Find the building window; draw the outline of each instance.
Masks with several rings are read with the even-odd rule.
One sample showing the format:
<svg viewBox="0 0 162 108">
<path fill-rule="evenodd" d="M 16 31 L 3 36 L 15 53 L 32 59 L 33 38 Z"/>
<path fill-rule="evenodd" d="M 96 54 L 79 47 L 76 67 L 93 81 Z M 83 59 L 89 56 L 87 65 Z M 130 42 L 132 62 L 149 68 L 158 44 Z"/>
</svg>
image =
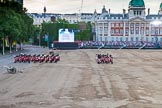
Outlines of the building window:
<svg viewBox="0 0 162 108">
<path fill-rule="evenodd" d="M 114 27 L 114 23 L 112 23 L 111 26 Z"/>
<path fill-rule="evenodd" d="M 149 35 L 149 29 L 146 29 L 146 35 Z"/>
<path fill-rule="evenodd" d="M 125 27 L 129 27 L 129 23 L 125 23 Z"/>
<path fill-rule="evenodd" d="M 108 26 L 108 23 L 104 23 L 104 26 Z"/>
<path fill-rule="evenodd" d="M 126 36 L 127 35 L 129 34 L 129 30 L 127 28 L 125 31 Z"/>
<path fill-rule="evenodd" d="M 157 28 L 155 28 L 155 35 L 159 35 L 159 29 Z"/>
<path fill-rule="evenodd" d="M 162 42 L 162 38 L 160 38 L 161 43 Z"/>
<path fill-rule="evenodd" d="M 131 41 L 134 41 L 133 37 L 131 37 Z"/>
<path fill-rule="evenodd" d="M 108 36 L 108 34 L 104 34 L 104 36 Z"/>
<path fill-rule="evenodd" d="M 135 26 L 138 27 L 139 27 L 139 23 L 136 23 Z"/>
<path fill-rule="evenodd" d="M 120 27 L 123 27 L 123 23 L 120 23 Z"/>
<path fill-rule="evenodd" d="M 138 11 L 134 11 L 134 15 L 138 14 L 136 12 Z"/>
<path fill-rule="evenodd" d="M 119 34 L 119 29 L 116 29 L 116 32 L 114 33 Z"/>
<path fill-rule="evenodd" d="M 120 37 L 120 41 L 123 41 L 123 39 L 124 38 Z"/>
<path fill-rule="evenodd" d="M 139 34 L 139 27 L 136 27 L 136 34 Z"/>
<path fill-rule="evenodd" d="M 118 37 L 116 37 L 116 41 L 118 41 Z"/>
<path fill-rule="evenodd" d="M 141 35 L 144 35 L 144 28 L 141 28 Z"/>
<path fill-rule="evenodd" d="M 114 29 L 111 29 L 111 34 L 114 34 Z"/>
<path fill-rule="evenodd" d="M 102 26 L 102 23 L 99 23 L 99 26 Z"/>
<path fill-rule="evenodd" d="M 134 23 L 132 23 L 131 22 L 130 27 L 134 27 Z"/>
<path fill-rule="evenodd" d="M 120 29 L 120 34 L 123 34 L 123 29 Z"/>
<path fill-rule="evenodd" d="M 112 41 L 114 41 L 114 37 L 112 37 Z"/>
<path fill-rule="evenodd" d="M 119 25 L 120 24 L 116 23 L 116 27 L 119 27 Z"/>
<path fill-rule="evenodd" d="M 108 41 L 107 38 L 108 37 L 105 37 L 105 41 Z"/>
<path fill-rule="evenodd" d="M 154 42 L 154 38 L 152 38 L 152 42 Z"/>
<path fill-rule="evenodd" d="M 160 34 L 162 34 L 162 28 L 160 28 Z"/>
<path fill-rule="evenodd" d="M 137 43 L 139 39 L 137 36 L 136 39 Z"/>
<path fill-rule="evenodd" d="M 141 11 L 139 11 L 139 15 L 141 15 Z"/>
<path fill-rule="evenodd" d="M 146 39 L 147 43 L 149 40 L 147 36 Z"/>
<path fill-rule="evenodd" d="M 104 31 L 108 31 L 108 27 L 104 27 Z"/>
<path fill-rule="evenodd" d="M 126 41 L 128 41 L 128 37 L 126 37 Z"/>
<path fill-rule="evenodd" d="M 130 31 L 131 34 L 134 34 L 134 28 L 132 27 Z"/>
<path fill-rule="evenodd" d="M 103 30 L 103 28 L 101 26 L 99 31 L 102 32 Z"/>
<path fill-rule="evenodd" d="M 102 37 L 100 37 L 100 41 L 102 41 Z"/>
<path fill-rule="evenodd" d="M 155 35 L 155 28 L 151 28 L 151 35 Z"/>
</svg>

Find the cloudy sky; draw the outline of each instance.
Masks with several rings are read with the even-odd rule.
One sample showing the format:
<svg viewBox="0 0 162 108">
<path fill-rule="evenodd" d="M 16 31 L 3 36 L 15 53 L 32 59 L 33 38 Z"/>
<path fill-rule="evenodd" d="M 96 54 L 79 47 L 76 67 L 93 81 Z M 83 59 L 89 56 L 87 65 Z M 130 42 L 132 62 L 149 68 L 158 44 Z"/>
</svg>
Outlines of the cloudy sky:
<svg viewBox="0 0 162 108">
<path fill-rule="evenodd" d="M 92 13 L 96 9 L 98 13 L 100 13 L 102 8 L 104 4 L 107 10 L 110 8 L 111 9 L 111 13 L 122 13 L 122 10 L 123 8 L 127 10 L 128 9 L 128 5 L 130 0 L 83 0 L 82 10 L 81 8 L 82 0 L 24 0 L 24 8 L 25 6 L 28 10 L 28 12 L 31 12 L 42 13 L 43 11 L 44 6 L 46 6 L 47 10 L 47 13 L 61 13 L 65 14 L 70 13 L 79 13 L 80 11 L 86 13 Z M 162 1 L 162 0 L 143 0 L 145 1 L 145 5 L 146 9 L 150 8 L 150 13 L 154 14 L 158 14 L 157 13 L 159 9 L 160 4 Z M 146 11 L 147 13 L 147 10 Z"/>
</svg>

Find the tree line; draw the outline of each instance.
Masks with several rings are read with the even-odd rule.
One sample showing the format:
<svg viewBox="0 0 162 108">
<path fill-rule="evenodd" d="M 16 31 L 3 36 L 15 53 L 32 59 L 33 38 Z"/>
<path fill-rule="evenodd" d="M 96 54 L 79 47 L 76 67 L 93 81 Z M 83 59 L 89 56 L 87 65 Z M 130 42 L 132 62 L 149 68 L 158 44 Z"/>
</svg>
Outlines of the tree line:
<svg viewBox="0 0 162 108">
<path fill-rule="evenodd" d="M 19 43 L 19 44 L 23 42 L 28 40 L 30 36 L 34 34 L 34 31 L 35 27 L 33 25 L 33 19 L 29 17 L 26 13 L 26 9 L 25 8 L 23 9 L 22 5 L 17 2 L 13 1 L 4 0 L 4 2 L 0 2 L 0 43 L 1 49 L 2 51 L 3 43 L 4 42 L 5 42 L 5 46 L 7 50 L 7 47 L 11 49 L 13 45 L 13 42 Z M 8 41 L 3 41 L 6 40 Z"/>
<path fill-rule="evenodd" d="M 49 41 L 50 43 L 54 41 L 58 41 L 59 34 L 58 32 L 60 28 L 66 29 L 64 28 L 66 28 L 74 30 L 75 36 L 75 41 L 82 41 L 87 40 L 85 41 L 90 40 L 92 40 L 91 25 L 91 23 L 89 22 L 87 23 L 83 22 L 79 22 L 75 24 L 71 24 L 67 21 L 64 19 L 57 19 L 55 22 L 51 23 L 52 22 L 47 23 L 43 22 L 45 23 L 42 23 L 41 32 L 41 36 L 40 38 L 42 39 L 41 43 L 42 45 L 46 45 L 47 44 L 44 40 L 44 37 L 47 33 L 49 37 Z M 81 27 L 84 26 L 83 28 Z"/>
<path fill-rule="evenodd" d="M 32 39 L 33 44 L 38 45 L 47 46 L 47 41 L 45 41 L 45 36 L 47 33 L 49 37 L 48 42 L 51 43 L 58 40 L 58 31 L 60 28 L 64 28 L 73 29 L 75 32 L 75 41 L 86 40 L 92 40 L 91 33 L 91 24 L 89 23 L 80 22 L 75 24 L 71 24 L 67 21 L 64 19 L 58 19 L 55 21 L 47 23 L 42 23 L 40 27 L 34 26 L 33 23 L 33 19 L 29 17 L 26 13 L 27 11 L 26 9 L 22 7 L 22 5 L 17 2 L 8 0 L 3 0 L 3 2 L 0 2 L 0 51 L 2 51 L 2 49 L 11 50 L 13 46 L 13 43 L 17 43 L 21 45 L 21 43 L 25 41 L 29 41 L 29 39 Z M 4 47 L 3 49 L 3 43 L 5 42 L 5 49 Z M 83 28 L 81 27 L 82 23 L 85 27 Z M 8 39 L 5 41 L 4 40 Z"/>
</svg>

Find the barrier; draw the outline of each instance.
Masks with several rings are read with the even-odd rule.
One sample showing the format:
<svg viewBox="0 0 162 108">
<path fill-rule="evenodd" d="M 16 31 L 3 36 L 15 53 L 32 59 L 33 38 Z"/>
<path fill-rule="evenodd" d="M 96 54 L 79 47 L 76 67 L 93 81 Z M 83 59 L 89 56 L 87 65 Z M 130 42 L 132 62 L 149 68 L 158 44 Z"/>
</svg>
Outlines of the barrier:
<svg viewBox="0 0 162 108">
<path fill-rule="evenodd" d="M 79 47 L 78 43 L 74 42 L 56 42 L 58 43 L 54 43 L 54 48 L 64 50 L 76 49 L 80 48 Z"/>
</svg>

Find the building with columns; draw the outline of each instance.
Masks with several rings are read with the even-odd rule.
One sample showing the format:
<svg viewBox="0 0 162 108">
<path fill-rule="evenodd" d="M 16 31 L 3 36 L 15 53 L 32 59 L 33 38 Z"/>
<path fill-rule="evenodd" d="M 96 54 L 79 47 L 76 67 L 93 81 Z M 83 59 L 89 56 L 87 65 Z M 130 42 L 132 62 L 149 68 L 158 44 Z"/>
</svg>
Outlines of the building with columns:
<svg viewBox="0 0 162 108">
<path fill-rule="evenodd" d="M 111 13 L 110 9 L 107 10 L 105 6 L 104 5 L 101 11 L 101 13 L 97 13 L 96 9 L 93 13 L 84 13 L 76 14 L 78 13 L 70 14 L 60 14 L 46 13 L 46 15 L 44 15 L 44 13 L 37 14 L 39 13 L 28 13 L 29 16 L 33 18 L 34 22 L 34 25 L 40 26 L 43 22 L 51 22 L 53 18 L 55 20 L 59 19 L 63 19 L 67 20 L 70 24 L 81 22 L 91 22 L 92 26 L 92 30 L 93 40 L 96 41 L 147 41 L 151 42 L 156 40 L 157 39 L 159 40 L 157 41 L 162 41 L 162 24 L 157 25 L 153 25 L 152 22 L 154 21 L 158 21 L 162 22 L 162 3 L 156 5 L 159 5 L 159 11 L 157 11 L 157 14 L 150 14 L 150 9 L 149 7 L 146 11 L 144 0 L 130 0 L 127 13 L 125 9 L 123 9 L 123 13 L 119 14 Z"/>
<path fill-rule="evenodd" d="M 160 4 L 160 8 L 158 14 L 150 14 L 150 9 L 148 9 L 147 15 L 146 13 L 145 4 L 143 0 L 131 0 L 129 3 L 128 10 L 127 14 L 125 9 L 123 9 L 123 14 L 114 14 L 109 11 L 106 10 L 105 6 L 103 7 L 102 12 L 99 16 L 97 14 L 92 17 L 95 17 L 93 21 L 92 20 L 93 26 L 93 31 L 92 29 L 94 35 L 93 37 L 95 41 L 150 41 L 154 41 L 157 39 L 159 40 L 157 41 L 162 41 L 162 24 L 155 25 L 151 22 L 156 21 L 161 21 L 162 23 L 162 3 Z"/>
<path fill-rule="evenodd" d="M 40 25 L 44 22 L 48 22 L 46 23 L 51 22 L 53 22 L 53 20 L 56 20 L 61 18 L 61 14 L 45 13 L 27 13 L 29 17 L 30 16 L 32 19 L 33 17 L 33 25 L 38 26 L 42 26 Z"/>
</svg>

